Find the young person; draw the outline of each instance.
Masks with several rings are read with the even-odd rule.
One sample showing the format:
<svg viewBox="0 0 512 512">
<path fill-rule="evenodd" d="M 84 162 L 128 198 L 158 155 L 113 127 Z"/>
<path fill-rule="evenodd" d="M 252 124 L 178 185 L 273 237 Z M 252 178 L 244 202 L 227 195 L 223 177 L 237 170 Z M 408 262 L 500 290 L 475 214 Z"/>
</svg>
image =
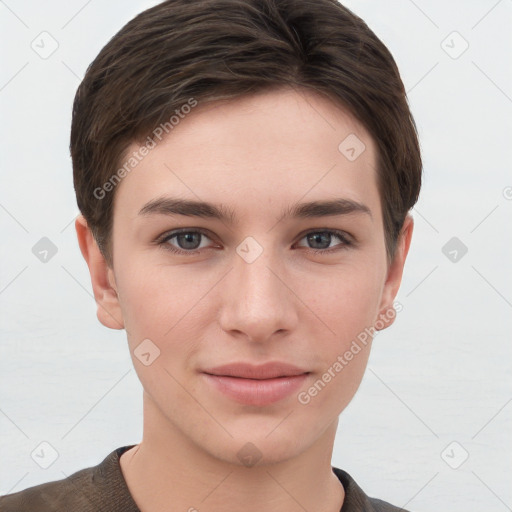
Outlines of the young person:
<svg viewBox="0 0 512 512">
<path fill-rule="evenodd" d="M 389 51 L 361 19 L 334 0 L 168 0 L 139 14 L 110 40 L 88 69 L 75 97 L 70 145 L 79 215 L 75 223 L 80 248 L 89 268 L 100 322 L 111 329 L 125 329 L 133 363 L 143 388 L 144 429 L 141 443 L 115 449 L 99 465 L 79 471 L 64 480 L 45 483 L 0 498 L 1 512 L 96 511 L 118 512 L 304 510 L 319 512 L 392 511 L 401 509 L 365 494 L 348 472 L 330 465 L 339 416 L 355 394 L 363 376 L 374 332 L 390 326 L 395 318 L 394 306 L 414 226 L 409 211 L 418 199 L 422 167 L 417 133 L 397 67 Z"/>
</svg>

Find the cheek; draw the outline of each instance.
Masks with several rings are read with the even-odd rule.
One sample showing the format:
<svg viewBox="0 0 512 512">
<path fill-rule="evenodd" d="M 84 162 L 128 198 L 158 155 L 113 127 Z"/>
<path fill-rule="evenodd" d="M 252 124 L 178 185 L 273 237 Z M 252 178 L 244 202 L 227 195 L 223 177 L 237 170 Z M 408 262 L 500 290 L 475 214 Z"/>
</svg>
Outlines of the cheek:
<svg viewBox="0 0 512 512">
<path fill-rule="evenodd" d="M 123 284 L 121 296 L 122 309 L 128 341 L 134 365 L 143 384 L 149 386 L 161 379 L 163 383 L 169 381 L 170 376 L 165 372 L 164 368 L 176 376 L 190 370 L 189 365 L 193 364 L 195 354 L 199 348 L 211 317 L 211 303 L 203 299 L 216 280 L 209 286 L 206 280 L 197 281 L 193 277 L 192 267 L 188 270 L 148 264 L 141 261 L 139 265 L 131 263 L 125 272 L 119 272 L 120 280 Z M 146 367 L 137 358 L 143 347 L 145 342 L 149 350 L 159 355 L 154 364 Z"/>
<path fill-rule="evenodd" d="M 384 277 L 378 275 L 378 271 L 366 266 L 348 269 L 336 274 L 332 274 L 329 279 L 317 280 L 317 285 L 325 286 L 305 287 L 311 290 L 309 303 L 316 316 L 311 315 L 312 336 L 316 341 L 315 355 L 317 355 L 320 369 L 313 384 L 304 390 L 303 399 L 297 401 L 310 412 L 328 410 L 338 415 L 351 400 L 360 385 L 368 360 L 372 341 L 372 330 L 380 298 L 380 280 Z"/>
<path fill-rule="evenodd" d="M 325 286 L 313 288 L 315 292 L 311 296 L 311 308 L 321 322 L 311 314 L 311 328 L 312 336 L 316 341 L 314 355 L 318 362 L 318 371 L 315 377 L 297 398 L 298 405 L 313 416 L 322 417 L 330 410 L 330 415 L 325 421 L 333 420 L 346 407 L 357 391 L 365 371 L 371 349 L 373 324 L 379 301 L 379 289 L 376 273 L 366 268 L 364 272 L 354 268 L 349 271 L 325 281 Z"/>
<path fill-rule="evenodd" d="M 222 293 L 236 293 L 236 287 L 228 286 L 227 280 L 220 289 L 215 286 L 222 277 L 225 269 L 214 270 L 189 264 L 175 267 L 148 263 L 141 258 L 138 263 L 132 258 L 130 264 L 116 272 L 121 299 L 121 306 L 127 332 L 131 335 L 133 344 L 152 337 L 168 346 L 173 337 L 194 326 L 196 332 L 208 327 L 208 322 L 215 321 L 216 313 L 221 308 L 225 298 Z M 283 277 L 290 290 L 288 307 L 296 308 L 300 319 L 297 328 L 311 330 L 317 334 L 322 330 L 322 337 L 330 332 L 336 349 L 341 349 L 340 341 L 346 342 L 374 321 L 380 299 L 382 275 L 376 262 L 361 259 L 354 263 L 343 265 L 318 266 L 312 270 L 283 272 Z M 180 343 L 187 343 L 187 335 Z"/>
<path fill-rule="evenodd" d="M 383 278 L 379 273 L 376 266 L 368 265 L 352 265 L 342 268 L 331 267 L 327 273 L 303 280 L 302 284 L 296 288 L 298 296 L 304 297 L 304 303 L 319 319 L 323 321 L 337 340 L 346 340 L 362 329 L 373 323 L 380 302 L 381 282 Z"/>
<path fill-rule="evenodd" d="M 201 287 L 191 279 L 187 278 L 187 272 L 174 268 L 156 265 L 151 265 L 141 259 L 140 264 L 134 263 L 119 272 L 120 280 L 123 285 L 121 303 L 127 330 L 141 334 L 152 333 L 154 337 L 162 338 L 171 334 L 174 327 L 181 319 L 187 317 L 201 297 Z"/>
<path fill-rule="evenodd" d="M 322 418 L 325 426 L 334 420 L 346 407 L 355 395 L 363 377 L 368 359 L 371 342 L 365 345 L 361 344 L 356 354 L 352 354 L 349 362 L 345 357 L 346 351 L 339 351 L 317 376 L 308 383 L 297 396 L 297 406 L 310 417 Z"/>
</svg>

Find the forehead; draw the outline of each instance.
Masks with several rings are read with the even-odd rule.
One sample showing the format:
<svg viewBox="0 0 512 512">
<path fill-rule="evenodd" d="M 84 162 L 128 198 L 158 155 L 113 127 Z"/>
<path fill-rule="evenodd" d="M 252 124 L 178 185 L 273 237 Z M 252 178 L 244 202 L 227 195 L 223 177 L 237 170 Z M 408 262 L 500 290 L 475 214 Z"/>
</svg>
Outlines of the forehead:
<svg viewBox="0 0 512 512">
<path fill-rule="evenodd" d="M 311 91 L 284 88 L 228 100 L 223 100 L 197 105 L 187 115 L 182 115 L 172 128 L 137 164 L 122 180 L 116 188 L 115 209 L 133 218 L 148 201 L 167 194 L 185 199 L 204 200 L 231 205 L 231 211 L 244 210 L 262 214 L 278 202 L 281 214 L 283 203 L 292 204 L 303 198 L 310 201 L 321 198 L 343 197 L 375 206 L 380 204 L 376 184 L 376 148 L 374 142 L 364 127 L 341 106 Z M 125 154 L 125 161 L 134 153 L 139 153 L 142 145 L 133 143 Z"/>
</svg>

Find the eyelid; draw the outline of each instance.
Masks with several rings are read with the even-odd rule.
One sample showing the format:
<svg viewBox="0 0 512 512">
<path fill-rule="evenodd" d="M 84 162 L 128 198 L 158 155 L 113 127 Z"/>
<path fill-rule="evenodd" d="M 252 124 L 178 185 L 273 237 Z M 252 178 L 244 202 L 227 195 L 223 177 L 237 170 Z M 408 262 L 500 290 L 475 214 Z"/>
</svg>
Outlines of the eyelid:
<svg viewBox="0 0 512 512">
<path fill-rule="evenodd" d="M 298 235 L 297 240 L 294 245 L 310 234 L 322 233 L 326 232 L 340 239 L 342 243 L 326 249 L 317 249 L 301 246 L 308 251 L 317 254 L 331 254 L 347 248 L 356 246 L 357 241 L 351 234 L 343 230 L 325 227 L 327 228 L 313 228 L 305 231 Z M 210 231 L 203 228 L 178 228 L 164 233 L 156 239 L 154 243 L 176 254 L 188 255 L 192 256 L 200 253 L 205 250 L 210 249 L 210 247 L 200 249 L 186 250 L 171 246 L 167 242 L 181 233 L 199 233 L 214 242 L 215 237 L 210 235 Z"/>
<path fill-rule="evenodd" d="M 214 237 L 210 233 L 208 230 L 201 228 L 177 228 L 177 229 L 166 232 L 159 236 L 155 241 L 156 244 L 164 243 L 169 240 L 182 233 L 199 233 L 203 235 L 209 239 L 213 241 Z M 194 250 L 184 252 L 190 252 L 191 254 Z"/>
<path fill-rule="evenodd" d="M 322 228 L 315 228 L 306 230 L 297 236 L 298 241 L 302 240 L 306 236 L 310 234 L 317 233 L 323 233 L 327 232 L 336 236 L 348 243 L 356 243 L 355 237 L 346 231 L 344 230 L 333 228 L 327 227 Z"/>
<path fill-rule="evenodd" d="M 302 246 L 306 250 L 315 254 L 322 254 L 326 255 L 333 254 L 346 249 L 356 247 L 356 239 L 346 231 L 334 228 L 314 228 L 301 233 L 298 238 L 298 243 L 309 234 L 324 233 L 328 233 L 340 239 L 342 243 L 326 249 L 316 249 Z"/>
</svg>

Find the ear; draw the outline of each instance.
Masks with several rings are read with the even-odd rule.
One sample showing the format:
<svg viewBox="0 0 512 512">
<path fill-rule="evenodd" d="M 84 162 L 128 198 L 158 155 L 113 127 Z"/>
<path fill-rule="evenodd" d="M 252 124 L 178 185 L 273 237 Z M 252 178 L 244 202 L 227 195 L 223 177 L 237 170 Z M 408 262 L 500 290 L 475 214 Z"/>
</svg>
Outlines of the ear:
<svg viewBox="0 0 512 512">
<path fill-rule="evenodd" d="M 394 258 L 388 267 L 388 271 L 379 308 L 379 316 L 375 323 L 375 330 L 382 330 L 388 327 L 393 323 L 396 316 L 393 306 L 393 302 L 398 292 L 401 283 L 405 261 L 408 253 L 411 241 L 414 223 L 411 215 L 407 214 L 398 239 Z"/>
<path fill-rule="evenodd" d="M 89 227 L 83 215 L 79 214 L 75 221 L 75 227 L 81 252 L 89 268 L 94 295 L 95 300 L 97 304 L 97 316 L 99 321 L 105 326 L 114 329 L 124 329 L 124 322 L 118 296 L 113 269 L 109 267 L 95 240 Z"/>
</svg>

